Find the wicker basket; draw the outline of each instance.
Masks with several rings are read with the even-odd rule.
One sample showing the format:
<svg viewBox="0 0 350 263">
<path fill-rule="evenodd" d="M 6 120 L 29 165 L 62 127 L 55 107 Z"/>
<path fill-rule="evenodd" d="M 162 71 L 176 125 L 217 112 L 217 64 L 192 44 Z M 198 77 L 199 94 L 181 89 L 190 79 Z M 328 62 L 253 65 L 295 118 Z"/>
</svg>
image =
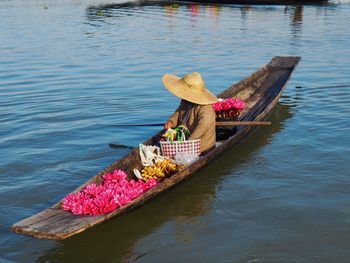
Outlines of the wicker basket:
<svg viewBox="0 0 350 263">
<path fill-rule="evenodd" d="M 176 153 L 181 152 L 186 153 L 195 154 L 198 156 L 200 155 L 201 151 L 200 152 L 201 146 L 200 139 L 195 139 L 197 140 L 176 141 L 171 141 L 173 142 L 167 141 L 160 141 L 161 151 L 162 151 L 162 155 L 172 159 L 175 157 Z"/>
<path fill-rule="evenodd" d="M 239 115 L 239 110 L 235 109 L 232 109 L 228 110 L 216 111 L 216 118 L 219 120 L 236 120 Z"/>
</svg>

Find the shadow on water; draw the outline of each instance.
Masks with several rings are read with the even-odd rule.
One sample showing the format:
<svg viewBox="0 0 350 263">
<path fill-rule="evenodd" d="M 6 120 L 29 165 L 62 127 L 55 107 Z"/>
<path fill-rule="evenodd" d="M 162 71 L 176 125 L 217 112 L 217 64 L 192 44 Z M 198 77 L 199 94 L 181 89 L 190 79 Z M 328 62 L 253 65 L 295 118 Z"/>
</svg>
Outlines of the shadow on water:
<svg viewBox="0 0 350 263">
<path fill-rule="evenodd" d="M 184 236 L 184 233 L 176 228 L 176 224 L 198 224 L 197 219 L 207 215 L 211 212 L 213 202 L 216 198 L 217 188 L 227 175 L 228 171 L 234 171 L 242 163 L 252 158 L 254 154 L 270 143 L 272 136 L 283 129 L 285 121 L 291 118 L 293 114 L 290 106 L 278 103 L 268 119 L 272 122 L 272 126 L 259 128 L 246 140 L 197 173 L 195 176 L 143 206 L 127 214 L 119 216 L 69 239 L 62 241 L 57 241 L 56 245 L 39 258 L 37 262 L 89 262 L 93 261 L 104 262 L 115 260 L 134 260 L 144 255 L 135 255 L 135 248 L 139 241 L 155 232 L 159 228 L 170 228 L 174 224 L 175 238 L 181 242 L 187 242 L 191 241 L 191 236 Z"/>
</svg>

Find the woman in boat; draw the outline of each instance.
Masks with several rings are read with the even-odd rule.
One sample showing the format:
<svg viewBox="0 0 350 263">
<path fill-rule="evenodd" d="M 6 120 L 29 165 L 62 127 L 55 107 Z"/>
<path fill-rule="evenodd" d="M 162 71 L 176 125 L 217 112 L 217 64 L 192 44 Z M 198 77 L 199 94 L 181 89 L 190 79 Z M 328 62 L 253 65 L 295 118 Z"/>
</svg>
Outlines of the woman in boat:
<svg viewBox="0 0 350 263">
<path fill-rule="evenodd" d="M 216 96 L 207 89 L 201 75 L 197 72 L 186 74 L 183 78 L 182 78 L 169 74 L 163 75 L 163 85 L 173 94 L 182 99 L 180 105 L 164 125 L 164 129 L 174 128 L 180 125 L 185 125 L 189 130 L 191 135 L 190 135 L 189 140 L 197 139 L 201 139 L 201 153 L 204 154 L 215 147 L 216 137 L 216 114 L 211 105 L 218 101 Z"/>
</svg>

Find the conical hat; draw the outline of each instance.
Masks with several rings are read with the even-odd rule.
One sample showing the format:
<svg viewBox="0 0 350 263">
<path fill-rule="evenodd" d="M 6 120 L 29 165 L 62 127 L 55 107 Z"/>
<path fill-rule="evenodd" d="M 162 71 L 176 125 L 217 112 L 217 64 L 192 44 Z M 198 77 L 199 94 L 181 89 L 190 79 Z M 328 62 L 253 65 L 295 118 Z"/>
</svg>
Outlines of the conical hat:
<svg viewBox="0 0 350 263">
<path fill-rule="evenodd" d="M 187 74 L 182 78 L 175 75 L 167 74 L 163 75 L 163 83 L 168 90 L 176 96 L 180 98 L 191 102 L 196 104 L 203 105 L 213 104 L 218 101 L 217 97 L 206 88 L 203 80 L 200 73 L 196 72 L 191 73 Z"/>
</svg>

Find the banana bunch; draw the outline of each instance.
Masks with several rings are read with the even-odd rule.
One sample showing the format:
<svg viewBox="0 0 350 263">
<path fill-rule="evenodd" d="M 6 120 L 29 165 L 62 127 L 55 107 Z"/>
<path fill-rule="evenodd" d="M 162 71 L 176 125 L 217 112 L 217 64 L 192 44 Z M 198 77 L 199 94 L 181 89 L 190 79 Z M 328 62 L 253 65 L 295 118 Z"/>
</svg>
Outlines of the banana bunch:
<svg viewBox="0 0 350 263">
<path fill-rule="evenodd" d="M 182 169 L 183 169 L 183 165 L 179 165 L 168 159 L 165 160 L 160 162 L 161 161 L 156 162 L 155 165 L 155 166 L 160 168 L 166 175 L 167 176 L 169 176 L 173 174 Z"/>
<path fill-rule="evenodd" d="M 162 180 L 165 176 L 165 174 L 159 167 L 153 166 L 148 166 L 144 168 L 143 168 L 141 172 L 141 175 L 146 181 L 150 179 Z"/>
<path fill-rule="evenodd" d="M 148 166 L 142 169 L 141 174 L 141 175 L 146 181 L 153 178 L 159 181 L 163 180 L 166 177 L 168 177 L 180 170 L 183 169 L 183 165 L 178 165 L 167 158 L 166 160 L 162 161 L 158 161 L 152 166 Z"/>
</svg>

